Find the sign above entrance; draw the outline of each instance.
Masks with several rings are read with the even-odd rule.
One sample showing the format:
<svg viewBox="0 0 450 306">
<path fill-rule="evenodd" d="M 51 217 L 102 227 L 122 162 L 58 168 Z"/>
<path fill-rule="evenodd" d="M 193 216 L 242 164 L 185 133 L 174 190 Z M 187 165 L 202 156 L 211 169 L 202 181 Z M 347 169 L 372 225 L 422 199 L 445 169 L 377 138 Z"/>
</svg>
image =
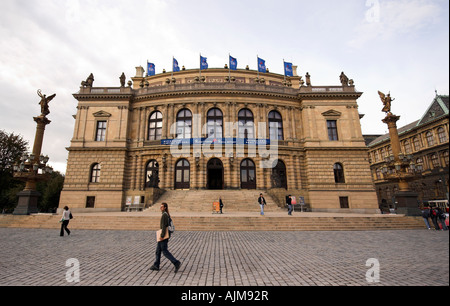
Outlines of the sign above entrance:
<svg viewBox="0 0 450 306">
<path fill-rule="evenodd" d="M 190 138 L 185 139 L 165 139 L 161 140 L 161 145 L 184 144 L 199 145 L 206 144 L 210 144 L 239 145 L 270 145 L 270 139 L 261 139 L 239 138 L 213 138 L 215 139 L 209 138 Z"/>
</svg>

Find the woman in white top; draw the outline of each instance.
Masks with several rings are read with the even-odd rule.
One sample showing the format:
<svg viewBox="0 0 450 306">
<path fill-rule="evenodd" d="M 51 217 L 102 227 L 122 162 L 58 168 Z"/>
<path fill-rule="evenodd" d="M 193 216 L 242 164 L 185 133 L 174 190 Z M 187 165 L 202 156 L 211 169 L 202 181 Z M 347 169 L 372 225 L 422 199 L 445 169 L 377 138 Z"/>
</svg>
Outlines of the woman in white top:
<svg viewBox="0 0 450 306">
<path fill-rule="evenodd" d="M 66 231 L 68 235 L 70 235 L 70 231 L 67 227 L 69 223 L 70 219 L 71 213 L 68 207 L 69 206 L 65 206 L 63 212 L 61 220 L 61 227 L 60 236 L 64 236 L 64 230 Z"/>
</svg>

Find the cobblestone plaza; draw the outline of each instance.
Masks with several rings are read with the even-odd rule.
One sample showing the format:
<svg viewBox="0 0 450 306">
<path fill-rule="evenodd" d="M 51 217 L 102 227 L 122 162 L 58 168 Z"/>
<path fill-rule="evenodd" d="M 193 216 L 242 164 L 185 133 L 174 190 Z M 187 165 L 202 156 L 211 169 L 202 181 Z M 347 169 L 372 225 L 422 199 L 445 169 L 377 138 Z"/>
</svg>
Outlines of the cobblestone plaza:
<svg viewBox="0 0 450 306">
<path fill-rule="evenodd" d="M 314 232 L 176 232 L 169 244 L 169 250 L 183 263 L 180 270 L 176 275 L 170 262 L 163 257 L 160 271 L 156 272 L 149 269 L 153 262 L 156 245 L 154 231 L 107 231 L 73 230 L 71 236 L 59 237 L 59 230 L 35 229 L 16 229 L 0 228 L 0 286 L 33 286 L 37 285 L 54 286 L 216 286 L 422 286 L 426 285 L 449 286 L 449 232 L 423 230 Z M 374 268 L 373 260 L 379 263 L 379 281 L 369 283 L 366 277 L 369 271 Z M 72 273 L 75 261 L 79 266 L 79 282 L 75 282 Z"/>
</svg>

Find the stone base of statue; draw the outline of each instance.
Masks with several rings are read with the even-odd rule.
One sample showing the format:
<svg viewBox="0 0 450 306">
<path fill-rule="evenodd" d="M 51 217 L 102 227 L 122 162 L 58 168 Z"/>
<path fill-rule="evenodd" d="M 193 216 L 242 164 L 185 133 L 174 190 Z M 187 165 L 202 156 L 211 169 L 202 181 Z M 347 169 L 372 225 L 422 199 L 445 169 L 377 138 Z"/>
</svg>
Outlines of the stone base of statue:
<svg viewBox="0 0 450 306">
<path fill-rule="evenodd" d="M 418 194 L 411 191 L 400 191 L 395 194 L 396 203 L 397 207 L 397 213 L 399 214 L 403 214 L 409 216 L 421 216 L 421 211 L 418 206 Z"/>
<path fill-rule="evenodd" d="M 15 209 L 13 213 L 13 215 L 28 215 L 36 213 L 38 213 L 38 210 L 37 205 L 40 194 L 39 192 L 31 190 L 25 190 L 20 192 L 16 195 L 19 197 L 18 202 L 18 204 Z"/>
</svg>

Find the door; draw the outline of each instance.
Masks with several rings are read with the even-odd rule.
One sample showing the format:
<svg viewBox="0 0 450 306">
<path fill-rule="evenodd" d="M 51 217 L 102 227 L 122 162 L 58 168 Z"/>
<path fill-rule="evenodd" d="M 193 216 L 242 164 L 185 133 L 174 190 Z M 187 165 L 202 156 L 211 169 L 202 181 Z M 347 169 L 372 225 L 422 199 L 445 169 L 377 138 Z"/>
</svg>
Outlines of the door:
<svg viewBox="0 0 450 306">
<path fill-rule="evenodd" d="M 280 160 L 278 160 L 278 162 L 276 166 L 272 169 L 272 187 L 275 188 L 283 188 L 287 189 L 287 185 L 286 168 L 285 164 Z"/>
<path fill-rule="evenodd" d="M 222 161 L 216 158 L 213 158 L 208 162 L 207 167 L 207 189 L 217 190 L 218 189 L 223 189 L 224 184 L 223 183 L 223 166 Z"/>
<path fill-rule="evenodd" d="M 256 170 L 255 165 L 252 160 L 248 159 L 244 159 L 246 160 L 243 160 L 240 167 L 241 173 L 241 189 L 256 189 Z"/>
<path fill-rule="evenodd" d="M 189 189 L 190 187 L 190 166 L 189 162 L 185 159 L 182 159 L 177 162 L 175 169 L 175 189 Z"/>
</svg>

